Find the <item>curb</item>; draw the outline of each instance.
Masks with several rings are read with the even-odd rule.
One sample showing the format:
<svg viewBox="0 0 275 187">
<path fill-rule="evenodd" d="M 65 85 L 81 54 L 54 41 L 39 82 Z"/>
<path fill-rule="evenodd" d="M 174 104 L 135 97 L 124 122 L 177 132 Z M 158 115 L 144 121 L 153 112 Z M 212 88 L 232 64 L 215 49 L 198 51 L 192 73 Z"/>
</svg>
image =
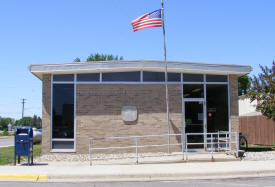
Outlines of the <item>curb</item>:
<svg viewBox="0 0 275 187">
<path fill-rule="evenodd" d="M 9 147 L 15 146 L 13 145 L 6 145 L 4 146 L 0 146 L 0 148 Z"/>
<path fill-rule="evenodd" d="M 52 174 L 46 175 L 48 174 L 0 174 L 0 181 L 22 181 L 26 180 L 37 181 L 87 181 L 98 182 L 109 181 L 107 182 L 116 181 L 158 181 L 177 180 L 212 179 L 233 178 L 256 177 L 275 176 L 275 170 L 262 170 L 260 171 L 224 172 L 216 173 L 218 172 L 204 173 L 164 173 L 154 174 L 150 173 L 146 174 L 147 173 L 119 174 L 99 175 L 97 174 Z"/>
<path fill-rule="evenodd" d="M 14 138 L 14 136 L 0 136 L 0 140 L 1 139 Z"/>
<path fill-rule="evenodd" d="M 174 180 L 207 179 L 232 178 L 256 177 L 273 176 L 275 176 L 275 170 L 265 170 L 263 171 L 254 171 L 232 172 L 223 172 L 219 173 L 215 172 L 209 173 L 179 173 L 173 174 L 173 173 L 151 174 L 128 174 L 122 175 L 124 174 L 100 175 L 88 175 L 90 174 L 84 175 L 73 174 L 65 175 L 66 174 L 49 175 L 47 180 L 50 181 L 91 181 L 96 182 L 109 181 L 107 182 L 116 181 L 161 181 Z"/>
<path fill-rule="evenodd" d="M 46 180 L 48 179 L 48 175 L 42 174 L 0 174 L 0 180 L 37 180 L 35 181 L 40 180 Z"/>
</svg>

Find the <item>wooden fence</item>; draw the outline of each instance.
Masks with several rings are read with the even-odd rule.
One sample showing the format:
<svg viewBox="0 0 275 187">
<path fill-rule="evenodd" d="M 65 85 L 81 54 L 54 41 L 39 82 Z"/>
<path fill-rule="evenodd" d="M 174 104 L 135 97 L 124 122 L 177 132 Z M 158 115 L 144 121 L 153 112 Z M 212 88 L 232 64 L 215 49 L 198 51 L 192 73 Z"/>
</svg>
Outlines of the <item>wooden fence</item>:
<svg viewBox="0 0 275 187">
<path fill-rule="evenodd" d="M 275 123 L 274 121 L 263 116 L 243 116 L 239 118 L 240 125 L 239 123 L 239 132 L 240 132 L 247 137 L 248 143 L 249 144 L 274 145 L 275 141 Z"/>
</svg>

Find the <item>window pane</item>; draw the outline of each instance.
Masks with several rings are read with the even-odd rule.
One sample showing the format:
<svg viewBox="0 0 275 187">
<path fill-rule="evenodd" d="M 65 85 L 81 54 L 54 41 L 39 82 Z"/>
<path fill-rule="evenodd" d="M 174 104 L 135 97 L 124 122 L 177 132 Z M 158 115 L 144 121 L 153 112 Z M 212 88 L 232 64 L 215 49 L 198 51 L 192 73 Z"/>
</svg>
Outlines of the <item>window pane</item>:
<svg viewBox="0 0 275 187">
<path fill-rule="evenodd" d="M 179 73 L 168 73 L 168 81 L 171 82 L 180 82 L 181 80 L 181 74 Z"/>
<path fill-rule="evenodd" d="M 204 96 L 204 92 L 203 85 L 201 84 L 184 84 L 183 87 L 184 94 L 184 98 L 203 98 Z"/>
<path fill-rule="evenodd" d="M 183 74 L 183 81 L 188 82 L 203 82 L 203 75 L 201 74 Z"/>
<path fill-rule="evenodd" d="M 228 131 L 228 94 L 227 85 L 206 85 L 206 89 L 207 115 L 207 132 Z"/>
<path fill-rule="evenodd" d="M 165 80 L 165 73 L 163 72 L 143 72 L 143 81 L 146 82 L 164 82 Z"/>
<path fill-rule="evenodd" d="M 74 75 L 72 74 L 65 74 L 61 75 L 53 75 L 53 81 L 74 81 Z"/>
<path fill-rule="evenodd" d="M 206 81 L 209 82 L 227 82 L 227 76 L 225 75 L 206 75 Z"/>
<path fill-rule="evenodd" d="M 98 83 L 100 74 L 98 73 L 91 73 L 87 74 L 78 74 L 77 77 L 77 81 L 97 81 Z"/>
<path fill-rule="evenodd" d="M 111 82 L 115 81 L 119 81 L 134 82 L 139 82 L 140 80 L 140 72 L 117 72 L 115 73 L 102 73 L 102 81 L 111 81 Z"/>
<path fill-rule="evenodd" d="M 54 84 L 53 86 L 52 117 L 52 137 L 55 138 L 74 138 L 74 85 L 72 84 Z"/>
<path fill-rule="evenodd" d="M 53 141 L 52 144 L 52 149 L 73 149 L 74 147 L 74 141 Z"/>
<path fill-rule="evenodd" d="M 185 102 L 185 121 L 186 127 L 185 129 L 186 133 L 203 133 L 203 103 L 201 102 Z M 204 138 L 203 135 L 188 135 L 187 138 L 188 143 L 200 143 L 204 142 Z M 197 145 L 188 145 L 188 148 L 203 148 L 203 145 Z"/>
</svg>

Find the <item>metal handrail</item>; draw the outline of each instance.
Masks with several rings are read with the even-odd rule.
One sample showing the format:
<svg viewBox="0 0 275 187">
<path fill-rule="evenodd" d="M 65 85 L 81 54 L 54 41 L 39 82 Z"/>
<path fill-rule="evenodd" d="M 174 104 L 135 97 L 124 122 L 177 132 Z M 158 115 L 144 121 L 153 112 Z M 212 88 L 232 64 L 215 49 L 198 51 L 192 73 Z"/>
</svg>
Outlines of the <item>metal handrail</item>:
<svg viewBox="0 0 275 187">
<path fill-rule="evenodd" d="M 89 142 L 90 165 L 92 165 L 92 160 L 105 160 L 103 159 L 93 158 L 92 153 L 93 155 L 93 150 L 97 150 L 120 149 L 135 149 L 136 156 L 132 156 L 124 157 L 122 158 L 136 158 L 136 163 L 138 163 L 140 157 L 151 157 L 149 156 L 141 156 L 139 152 L 138 151 L 139 148 L 152 147 L 163 147 L 168 146 L 168 148 L 171 146 L 181 145 L 181 152 L 177 154 L 171 154 L 168 149 L 168 154 L 164 156 L 184 155 L 183 156 L 183 160 L 185 155 L 187 161 L 188 157 L 188 145 L 204 145 L 204 152 L 209 153 L 211 153 L 213 159 L 213 157 L 214 147 L 216 144 L 217 146 L 217 151 L 229 151 L 231 146 L 229 145 L 234 144 L 236 145 L 236 151 L 237 153 L 239 149 L 238 145 L 238 133 L 236 132 L 217 132 L 215 133 L 196 133 L 174 134 L 167 134 L 153 135 L 131 136 L 116 136 L 100 138 L 88 138 Z M 170 144 L 168 141 L 168 144 L 139 145 L 139 139 L 143 138 L 156 137 L 163 137 L 166 136 L 181 136 L 181 141 L 180 143 L 176 143 Z M 129 146 L 125 146 L 119 147 L 121 146 L 101 147 L 93 147 L 93 141 L 109 140 L 113 140 L 116 139 L 131 139 L 135 140 L 135 145 Z M 188 141 L 188 136 L 205 136 L 207 139 L 206 141 L 193 143 L 189 142 Z M 230 139 L 231 135 L 235 135 L 235 141 L 231 141 Z M 110 159 L 118 159 L 123 157 L 110 157 L 112 158 L 107 158 Z M 212 148 L 208 152 L 208 145 Z M 210 135 L 210 142 L 207 142 L 208 139 Z M 224 148 L 219 145 L 225 145 L 225 148 Z M 215 137 L 215 142 L 214 140 Z"/>
<path fill-rule="evenodd" d="M 90 140 L 99 140 L 114 139 L 125 139 L 134 138 L 138 138 L 153 137 L 168 136 L 169 134 L 161 134 L 157 135 L 149 135 L 133 136 L 114 136 L 110 137 L 98 138 L 87 138 Z M 171 134 L 169 135 L 172 136 L 180 136 L 184 134 Z"/>
</svg>

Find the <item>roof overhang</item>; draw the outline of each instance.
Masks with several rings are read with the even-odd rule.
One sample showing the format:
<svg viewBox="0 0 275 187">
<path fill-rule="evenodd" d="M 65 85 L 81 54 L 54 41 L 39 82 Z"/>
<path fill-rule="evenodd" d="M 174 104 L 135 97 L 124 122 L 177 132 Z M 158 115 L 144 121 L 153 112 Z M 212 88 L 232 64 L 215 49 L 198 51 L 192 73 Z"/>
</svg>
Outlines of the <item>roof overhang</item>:
<svg viewBox="0 0 275 187">
<path fill-rule="evenodd" d="M 42 80 L 43 74 L 64 74 L 85 73 L 108 72 L 114 72 L 137 71 L 152 71 L 165 72 L 165 63 L 162 61 L 158 61 L 140 60 L 138 61 L 110 61 L 88 62 L 62 63 L 60 64 L 42 64 L 30 65 L 29 68 L 30 72 L 32 73 L 40 79 Z M 201 63 L 172 61 L 167 61 L 167 68 L 168 72 L 192 73 L 197 74 L 209 74 L 228 75 L 233 74 L 241 76 L 250 73 L 252 70 L 251 66 L 238 65 L 222 64 Z"/>
</svg>

